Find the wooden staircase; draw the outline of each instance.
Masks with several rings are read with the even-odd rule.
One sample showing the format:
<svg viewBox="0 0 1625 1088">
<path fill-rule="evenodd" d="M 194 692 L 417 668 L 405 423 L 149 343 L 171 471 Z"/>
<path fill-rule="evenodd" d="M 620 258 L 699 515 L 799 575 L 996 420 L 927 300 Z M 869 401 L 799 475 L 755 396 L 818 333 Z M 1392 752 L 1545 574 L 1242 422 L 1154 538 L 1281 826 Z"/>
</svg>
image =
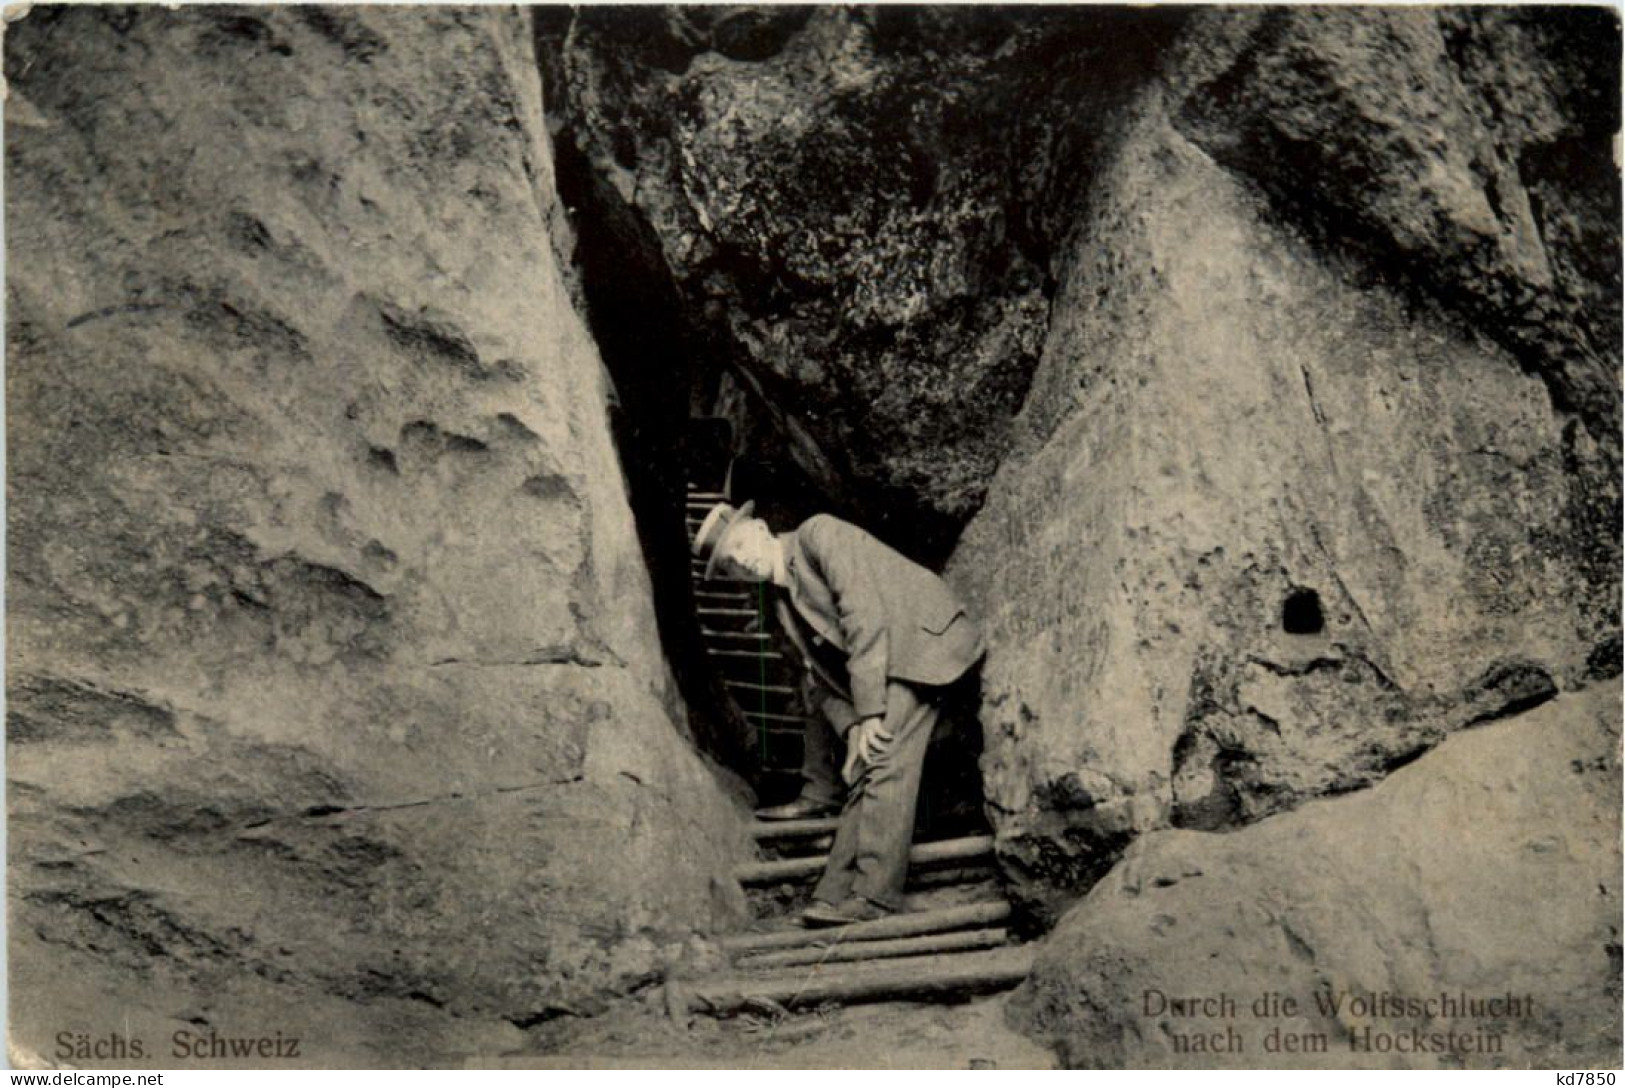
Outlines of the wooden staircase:
<svg viewBox="0 0 1625 1088">
<path fill-rule="evenodd" d="M 693 1014 L 728 1015 L 744 1011 L 783 1013 L 793 1008 L 882 1000 L 964 996 L 1007 988 L 1026 979 L 1033 955 L 1005 927 L 1012 910 L 1002 894 L 992 862 L 992 837 L 978 836 L 917 844 L 911 851 L 906 910 L 877 920 L 840 927 L 811 929 L 800 927 L 794 916 L 807 902 L 808 885 L 822 872 L 836 819 L 756 823 L 751 830 L 764 852 L 775 856 L 739 867 L 735 873 L 758 916 L 747 930 L 723 937 L 718 943 L 729 964 L 725 970 L 701 977 L 667 980 L 665 994 L 666 1011 L 677 1020 Z"/>
<path fill-rule="evenodd" d="M 704 579 L 705 563 L 691 561 L 692 593 L 707 658 L 720 675 L 728 700 L 727 711 L 748 724 L 757 761 L 756 787 L 763 805 L 790 799 L 799 792 L 804 726 L 807 714 L 799 688 L 800 668 L 778 643 L 765 588 L 736 582 Z M 690 483 L 685 501 L 688 533 L 691 541 L 708 511 L 718 502 L 727 501 L 723 492 Z"/>
<path fill-rule="evenodd" d="M 967 995 L 1007 988 L 1026 978 L 1033 958 L 1004 925 L 1011 915 L 992 862 L 992 836 L 978 835 L 916 844 L 911 851 L 906 910 L 878 920 L 833 928 L 807 929 L 795 918 L 809 902 L 810 885 L 822 873 L 838 820 L 828 819 L 756 823 L 751 831 L 764 858 L 739 867 L 735 872 L 756 917 L 749 927 L 718 942 L 728 967 L 709 976 L 668 979 L 664 992 L 667 1013 L 678 1020 L 693 1014 L 729 1015 L 746 1010 L 781 1014 L 792 1008 L 851 1002 Z M 728 708 L 750 725 L 758 764 L 757 790 L 763 805 L 791 799 L 799 792 L 804 729 L 808 714 L 799 689 L 801 666 L 775 636 L 773 620 L 762 587 L 704 578 L 704 563 L 691 563 L 693 597 L 707 656 L 721 677 Z M 713 505 L 727 500 L 724 490 L 690 484 L 685 500 L 690 540 Z"/>
</svg>

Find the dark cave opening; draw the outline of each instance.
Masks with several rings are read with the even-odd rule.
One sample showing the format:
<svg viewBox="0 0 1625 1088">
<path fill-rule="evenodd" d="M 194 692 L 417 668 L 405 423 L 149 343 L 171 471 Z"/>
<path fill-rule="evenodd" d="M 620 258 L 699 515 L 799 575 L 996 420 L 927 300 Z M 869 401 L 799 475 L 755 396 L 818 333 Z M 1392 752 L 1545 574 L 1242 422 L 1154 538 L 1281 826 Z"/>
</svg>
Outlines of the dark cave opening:
<svg viewBox="0 0 1625 1088">
<path fill-rule="evenodd" d="M 698 748 L 725 765 L 738 768 L 747 761 L 741 740 L 710 716 L 693 711 L 720 698 L 701 649 L 690 585 L 684 499 L 690 473 L 689 410 L 703 377 L 695 361 L 702 357 L 673 286 L 660 273 L 657 243 L 600 179 L 567 139 L 559 139 L 555 146 L 558 189 L 576 235 L 575 260 L 585 317 L 613 385 L 610 421 L 646 566 L 649 571 L 659 635 L 684 703 L 690 707 L 689 725 Z M 692 454 L 702 462 L 712 455 L 702 437 Z M 538 16 L 538 37 L 548 24 Z"/>
<path fill-rule="evenodd" d="M 732 362 L 732 347 L 714 320 L 679 294 L 653 232 L 564 132 L 554 134 L 556 184 L 575 236 L 574 264 L 586 320 L 614 386 L 611 421 L 644 559 L 650 574 L 660 639 L 688 711 L 690 731 L 699 749 L 749 782 L 762 805 L 790 800 L 798 790 L 802 742 L 795 722 L 794 672 L 769 675 L 769 660 L 779 647 L 763 595 L 744 584 L 702 581 L 690 562 L 690 535 L 714 495 L 724 494 L 734 503 L 754 499 L 757 513 L 776 532 L 789 532 L 814 513 L 831 513 L 864 524 L 839 479 L 808 471 L 793 424 L 755 377 Z M 916 822 L 933 835 L 985 832 L 980 771 L 981 734 L 975 692 L 956 692 L 941 720 L 929 751 Z M 545 87 L 561 78 L 548 62 L 568 28 L 569 14 L 537 12 L 535 28 Z M 886 525 L 863 525 L 888 537 Z"/>
</svg>

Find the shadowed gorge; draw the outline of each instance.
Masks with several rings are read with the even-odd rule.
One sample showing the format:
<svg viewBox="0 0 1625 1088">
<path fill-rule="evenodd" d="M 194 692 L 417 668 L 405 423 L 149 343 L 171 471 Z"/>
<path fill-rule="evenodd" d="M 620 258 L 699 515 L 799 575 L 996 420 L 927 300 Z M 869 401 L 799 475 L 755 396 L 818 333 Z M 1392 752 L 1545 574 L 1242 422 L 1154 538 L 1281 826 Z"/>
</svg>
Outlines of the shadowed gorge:
<svg viewBox="0 0 1625 1088">
<path fill-rule="evenodd" d="M 1619 1053 L 1620 267 L 1618 16 L 1607 8 L 707 7 L 35 7 L 6 26 L 8 842 L 13 1059 L 51 1065 L 57 1031 L 105 1032 L 112 1001 L 151 1039 L 256 1021 L 303 1035 L 309 1064 L 451 1065 L 580 1057 L 820 1064 L 996 1061 L 1136 1068 L 1232 1061 L 1179 1050 L 1143 991 L 1529 991 L 1542 1014 L 1496 1024 L 1504 1049 L 1409 1056 L 1417 1067 L 1606 1065 Z M 699 585 L 688 535 L 724 489 L 786 531 L 818 511 L 853 521 L 953 585 L 987 638 L 972 700 L 940 731 L 922 808 L 978 850 L 1032 966 L 1016 997 L 873 1013 L 898 1029 L 894 1051 L 836 1013 L 756 1011 L 686 1031 L 662 984 L 726 962 L 725 940 L 784 888 L 741 889 L 740 866 L 767 866 L 748 811 L 794 776 L 763 756 L 772 710 L 742 714 L 718 647 L 733 638 L 761 689 L 792 690 L 798 665 L 768 677 L 762 600 Z M 1327 1055 L 1234 1055 L 1234 1064 L 1395 1065 L 1393 1054 L 1350 1055 L 1350 1024 L 1325 1023 Z M 784 1037 L 747 1037 L 753 1014 Z"/>
</svg>

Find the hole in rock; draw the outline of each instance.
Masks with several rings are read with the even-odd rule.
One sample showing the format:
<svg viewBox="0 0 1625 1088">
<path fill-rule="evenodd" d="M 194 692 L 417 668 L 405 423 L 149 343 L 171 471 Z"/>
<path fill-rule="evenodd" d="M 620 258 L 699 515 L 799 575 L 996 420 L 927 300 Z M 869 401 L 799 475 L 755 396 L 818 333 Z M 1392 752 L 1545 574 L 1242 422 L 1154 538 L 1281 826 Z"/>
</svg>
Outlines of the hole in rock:
<svg viewBox="0 0 1625 1088">
<path fill-rule="evenodd" d="M 1312 589 L 1299 588 L 1291 591 L 1284 601 L 1282 611 L 1282 627 L 1287 634 L 1308 635 L 1321 633 L 1326 625 L 1318 592 Z"/>
</svg>

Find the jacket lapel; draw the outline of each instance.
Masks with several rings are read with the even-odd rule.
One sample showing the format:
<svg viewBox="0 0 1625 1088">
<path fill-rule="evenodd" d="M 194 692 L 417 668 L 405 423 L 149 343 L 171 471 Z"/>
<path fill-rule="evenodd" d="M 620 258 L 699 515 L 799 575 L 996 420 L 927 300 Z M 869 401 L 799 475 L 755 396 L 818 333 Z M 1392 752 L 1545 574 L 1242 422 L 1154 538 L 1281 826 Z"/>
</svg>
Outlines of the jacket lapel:
<svg viewBox="0 0 1625 1088">
<path fill-rule="evenodd" d="M 790 532 L 782 537 L 786 540 L 786 570 L 790 598 L 798 613 L 818 635 L 835 646 L 844 649 L 844 643 L 839 634 L 828 589 L 812 572 L 804 551 L 796 534 Z"/>
</svg>

